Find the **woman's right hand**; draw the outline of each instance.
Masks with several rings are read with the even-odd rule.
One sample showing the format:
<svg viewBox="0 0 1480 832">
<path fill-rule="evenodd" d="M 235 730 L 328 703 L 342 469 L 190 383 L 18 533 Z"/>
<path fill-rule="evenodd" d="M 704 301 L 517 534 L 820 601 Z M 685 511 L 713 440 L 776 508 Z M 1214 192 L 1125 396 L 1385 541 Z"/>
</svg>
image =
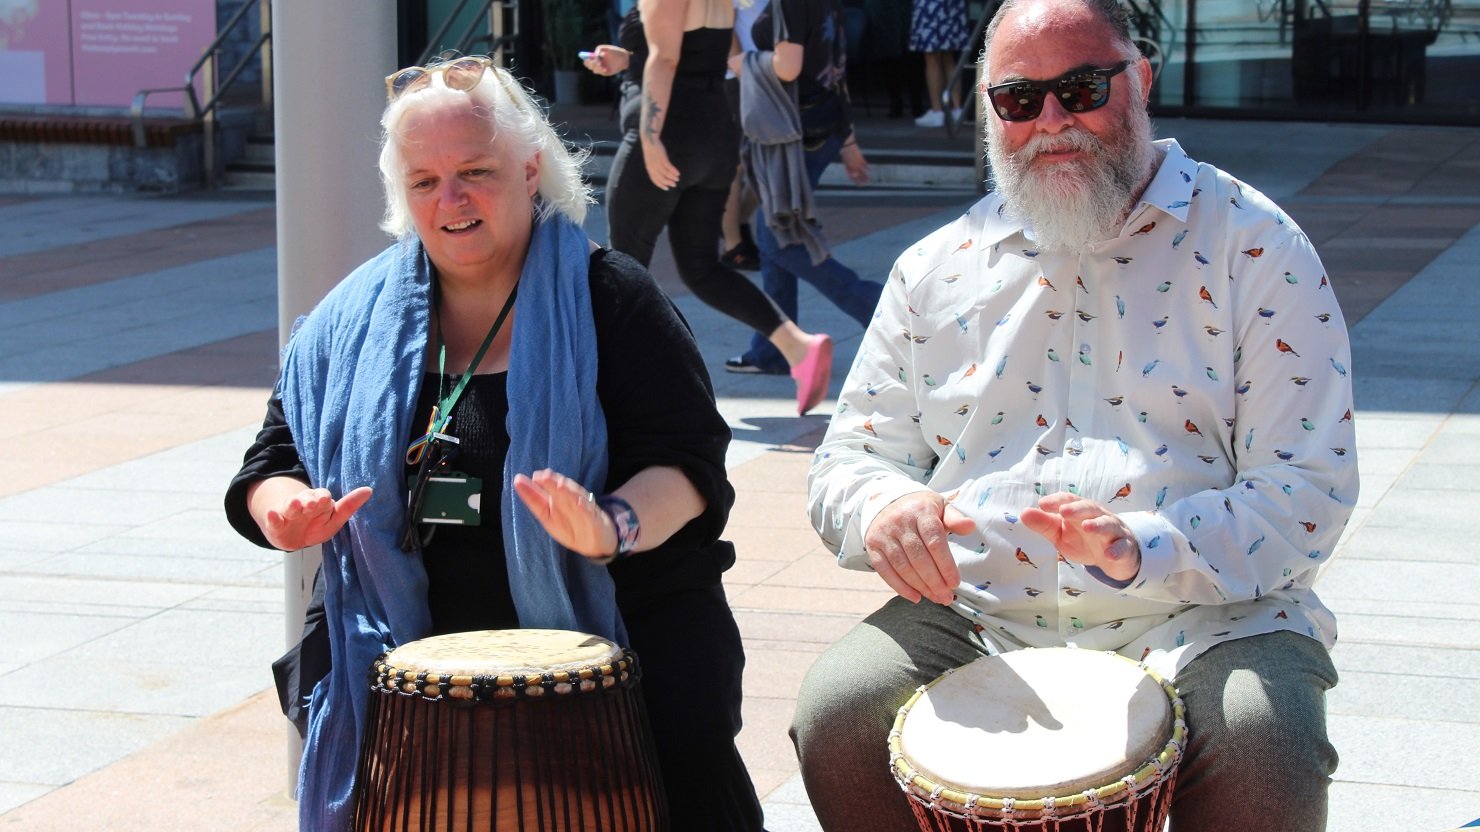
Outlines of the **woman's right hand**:
<svg viewBox="0 0 1480 832">
<path fill-rule="evenodd" d="M 596 47 L 584 61 L 584 66 L 590 71 L 597 75 L 605 77 L 615 75 L 623 71 L 628 67 L 630 60 L 630 53 L 624 48 L 609 44 L 601 44 Z"/>
<path fill-rule="evenodd" d="M 285 551 L 294 551 L 322 543 L 332 538 L 345 524 L 351 516 L 369 500 L 373 492 L 370 487 L 358 487 L 336 501 L 327 489 L 306 487 L 302 483 L 286 476 L 256 482 L 248 492 L 248 506 L 267 540 L 275 548 Z"/>
<path fill-rule="evenodd" d="M 644 163 L 650 179 L 656 187 L 665 191 L 677 186 L 680 179 L 680 171 L 670 160 L 665 146 L 659 138 L 643 138 L 642 143 Z"/>
</svg>

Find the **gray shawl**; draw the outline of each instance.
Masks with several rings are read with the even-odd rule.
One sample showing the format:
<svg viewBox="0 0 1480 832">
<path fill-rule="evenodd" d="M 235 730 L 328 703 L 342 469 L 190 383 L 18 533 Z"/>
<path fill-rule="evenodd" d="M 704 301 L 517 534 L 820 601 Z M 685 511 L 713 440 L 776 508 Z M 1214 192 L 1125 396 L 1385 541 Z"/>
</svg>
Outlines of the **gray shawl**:
<svg viewBox="0 0 1480 832">
<path fill-rule="evenodd" d="M 741 96 L 741 124 L 745 139 L 742 145 L 742 156 L 749 185 L 759 199 L 766 223 L 783 247 L 798 244 L 806 246 L 814 266 L 831 256 L 816 215 L 812 190 L 807 177 L 802 141 L 802 128 L 794 85 L 785 84 L 775 75 L 770 52 L 749 51 L 744 55 L 744 69 L 740 76 Z"/>
</svg>

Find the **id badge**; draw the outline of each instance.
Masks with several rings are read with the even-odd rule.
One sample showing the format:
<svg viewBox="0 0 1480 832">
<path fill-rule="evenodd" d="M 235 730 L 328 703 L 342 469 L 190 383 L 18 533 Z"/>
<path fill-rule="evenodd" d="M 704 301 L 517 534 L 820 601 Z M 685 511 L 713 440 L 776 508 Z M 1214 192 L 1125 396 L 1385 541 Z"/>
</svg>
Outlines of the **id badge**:
<svg viewBox="0 0 1480 832">
<path fill-rule="evenodd" d="M 457 472 L 450 471 L 428 476 L 419 522 L 435 524 L 477 526 L 481 525 L 481 495 L 483 483 L 482 479 Z"/>
</svg>

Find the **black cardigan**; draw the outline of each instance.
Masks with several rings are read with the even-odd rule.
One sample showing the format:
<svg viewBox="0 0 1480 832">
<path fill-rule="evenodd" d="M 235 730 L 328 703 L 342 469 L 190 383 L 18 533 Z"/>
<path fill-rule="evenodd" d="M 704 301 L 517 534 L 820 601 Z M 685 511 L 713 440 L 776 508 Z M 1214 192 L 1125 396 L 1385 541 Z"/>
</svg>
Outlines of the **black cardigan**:
<svg viewBox="0 0 1480 832">
<path fill-rule="evenodd" d="M 706 509 L 658 548 L 632 556 L 609 567 L 623 614 L 636 614 L 668 593 L 719 585 L 721 574 L 734 563 L 734 547 L 719 539 L 735 497 L 724 468 L 730 430 L 716 409 L 711 383 L 691 331 L 675 306 L 642 266 L 624 254 L 602 249 L 591 256 L 589 275 L 598 354 L 597 392 L 607 423 L 609 454 L 608 492 L 650 465 L 680 467 L 705 500 Z M 483 478 L 484 526 L 439 528 L 424 552 L 435 633 L 517 626 L 505 570 L 498 512 L 502 489 L 501 472 L 508 444 L 506 374 L 477 375 L 456 407 L 451 432 L 464 441 L 457 469 Z M 224 498 L 227 517 L 239 534 L 263 547 L 270 547 L 247 508 L 246 491 L 253 482 L 284 474 L 308 480 L 278 398 L 271 398 L 265 421 Z M 425 376 L 413 425 L 424 426 L 437 394 L 438 378 L 434 371 Z"/>
</svg>

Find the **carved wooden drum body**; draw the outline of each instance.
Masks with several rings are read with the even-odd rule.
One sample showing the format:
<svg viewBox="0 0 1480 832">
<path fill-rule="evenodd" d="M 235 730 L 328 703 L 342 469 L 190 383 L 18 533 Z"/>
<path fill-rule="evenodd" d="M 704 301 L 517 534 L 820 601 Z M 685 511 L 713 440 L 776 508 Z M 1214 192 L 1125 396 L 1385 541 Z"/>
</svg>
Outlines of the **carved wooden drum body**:
<svg viewBox="0 0 1480 832">
<path fill-rule="evenodd" d="M 355 830 L 495 830 L 513 832 L 560 830 L 665 830 L 666 810 L 632 652 L 596 636 L 566 631 L 521 629 L 450 634 L 407 643 L 380 657 L 372 668 L 370 714 L 358 768 Z"/>
</svg>

